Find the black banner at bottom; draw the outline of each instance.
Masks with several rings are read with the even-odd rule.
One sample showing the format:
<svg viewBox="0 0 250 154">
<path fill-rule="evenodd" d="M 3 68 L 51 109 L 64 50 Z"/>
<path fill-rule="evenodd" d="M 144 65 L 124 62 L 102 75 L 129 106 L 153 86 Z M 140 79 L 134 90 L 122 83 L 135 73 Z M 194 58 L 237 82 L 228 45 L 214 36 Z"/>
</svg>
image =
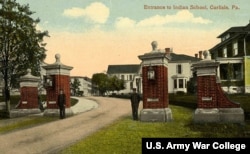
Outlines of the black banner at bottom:
<svg viewBox="0 0 250 154">
<path fill-rule="evenodd" d="M 179 153 L 204 152 L 211 152 L 226 153 L 230 152 L 237 153 L 245 153 L 250 151 L 250 139 L 248 138 L 142 138 L 142 154 L 169 153 Z"/>
</svg>

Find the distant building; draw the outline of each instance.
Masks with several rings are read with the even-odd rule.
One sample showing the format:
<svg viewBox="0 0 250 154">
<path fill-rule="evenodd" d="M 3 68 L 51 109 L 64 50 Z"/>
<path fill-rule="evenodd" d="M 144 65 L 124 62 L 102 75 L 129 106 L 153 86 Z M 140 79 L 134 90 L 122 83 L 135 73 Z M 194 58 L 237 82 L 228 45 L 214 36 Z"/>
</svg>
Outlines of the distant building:
<svg viewBox="0 0 250 154">
<path fill-rule="evenodd" d="M 209 50 L 211 54 L 212 59 L 214 59 L 220 63 L 218 70 L 218 75 L 220 78 L 223 90 L 229 93 L 250 93 L 250 51 L 250 22 L 247 26 L 242 26 L 232 27 L 225 31 L 216 38 L 221 38 L 221 42 L 219 43 Z"/>
<path fill-rule="evenodd" d="M 142 86 L 138 85 L 140 83 L 137 83 L 137 87 L 136 85 L 136 81 L 139 82 L 138 79 L 140 79 L 139 75 L 140 65 L 138 64 L 128 64 L 126 65 L 110 65 L 108 66 L 107 75 L 110 76 L 115 76 L 125 81 L 125 89 L 114 93 L 126 94 L 132 92 L 133 87 L 134 88 L 137 88 L 137 91 L 140 92 L 141 92 L 141 87 Z"/>
<path fill-rule="evenodd" d="M 82 96 L 90 96 L 92 93 L 92 84 L 91 79 L 87 77 L 77 76 L 70 76 L 70 82 L 73 83 L 75 79 L 78 79 L 80 83 L 79 90 L 77 94 L 74 94 L 78 96 L 79 94 L 81 95 L 82 93 Z M 72 91 L 71 89 L 71 93 L 73 93 Z"/>
<path fill-rule="evenodd" d="M 197 57 L 194 57 L 182 54 L 176 54 L 171 52 L 169 56 L 171 58 L 168 64 L 168 92 L 171 93 L 182 92 L 187 93 L 187 82 L 191 79 L 192 75 L 191 67 L 193 63 L 198 61 L 201 59 Z M 119 93 L 131 93 L 133 88 L 136 88 L 138 93 L 143 93 L 142 88 L 141 68 L 141 64 L 128 64 L 126 65 L 109 65 L 108 68 L 107 74 L 111 76 L 115 75 L 116 76 L 120 79 L 124 79 L 126 83 L 125 87 L 127 88 L 125 89 L 120 91 Z"/>
<path fill-rule="evenodd" d="M 195 62 L 199 61 L 201 57 L 200 58 L 196 57 L 188 56 L 189 55 L 180 54 L 170 53 L 170 56 L 171 58 L 169 62 L 168 69 L 168 92 L 171 93 L 175 93 L 180 92 L 187 93 L 187 82 L 190 81 L 190 78 L 193 77 L 192 70 L 192 64 Z"/>
</svg>

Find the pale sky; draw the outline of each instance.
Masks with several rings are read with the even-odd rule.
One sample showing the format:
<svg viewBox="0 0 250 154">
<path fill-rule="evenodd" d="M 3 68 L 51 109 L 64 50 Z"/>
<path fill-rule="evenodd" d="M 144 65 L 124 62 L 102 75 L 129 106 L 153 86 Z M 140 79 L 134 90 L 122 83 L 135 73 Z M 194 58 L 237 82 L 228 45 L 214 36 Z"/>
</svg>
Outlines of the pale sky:
<svg viewBox="0 0 250 154">
<path fill-rule="evenodd" d="M 40 18 L 41 21 L 37 28 L 41 30 L 48 30 L 50 37 L 45 39 L 47 52 L 46 63 L 51 64 L 55 62 L 55 54 L 59 53 L 61 56 L 61 63 L 74 67 L 69 75 L 74 76 L 87 76 L 91 78 L 94 73 L 99 73 L 107 71 L 108 65 L 121 64 L 138 64 L 141 62 L 137 56 L 152 51 L 151 42 L 157 40 L 159 49 L 169 48 L 173 48 L 173 52 L 192 56 L 200 50 L 208 50 L 221 41 L 216 37 L 231 27 L 238 26 L 244 26 L 248 24 L 250 20 L 250 12 L 249 14 L 250 5 L 249 0 L 202 0 L 125 0 L 31 0 L 15 0 L 19 3 L 24 4 L 29 4 L 30 10 L 35 12 L 33 18 Z M 159 6 L 163 9 L 146 9 L 145 6 Z M 207 9 L 192 9 L 191 5 L 207 7 Z M 226 6 L 229 9 L 221 9 Z"/>
</svg>

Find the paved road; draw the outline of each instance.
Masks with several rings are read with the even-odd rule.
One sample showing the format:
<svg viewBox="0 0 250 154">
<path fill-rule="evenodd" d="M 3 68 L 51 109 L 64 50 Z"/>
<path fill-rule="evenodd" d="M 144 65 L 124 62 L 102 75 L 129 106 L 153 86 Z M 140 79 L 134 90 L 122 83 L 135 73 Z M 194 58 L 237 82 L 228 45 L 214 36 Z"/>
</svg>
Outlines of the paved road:
<svg viewBox="0 0 250 154">
<path fill-rule="evenodd" d="M 42 125 L 6 134 L 0 135 L 0 145 L 1 153 L 8 154 L 18 153 L 27 154 L 37 154 L 54 153 L 64 148 L 69 145 L 74 143 L 84 138 L 107 125 L 110 124 L 119 118 L 125 115 L 130 115 L 131 109 L 129 101 L 125 99 L 120 99 L 105 97 L 88 97 L 88 99 L 94 100 L 98 103 L 98 107 L 92 105 L 92 110 L 84 110 L 89 112 L 79 113 L 82 111 L 78 111 L 78 114 L 71 117 Z M 79 103 L 86 103 L 86 99 L 85 101 L 84 98 L 79 98 Z"/>
</svg>

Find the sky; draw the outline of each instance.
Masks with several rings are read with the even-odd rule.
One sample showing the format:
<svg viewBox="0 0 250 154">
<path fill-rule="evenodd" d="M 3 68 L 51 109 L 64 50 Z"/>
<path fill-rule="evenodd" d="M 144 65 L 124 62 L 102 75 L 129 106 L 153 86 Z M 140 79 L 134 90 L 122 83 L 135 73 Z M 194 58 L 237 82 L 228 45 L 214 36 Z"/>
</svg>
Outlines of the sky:
<svg viewBox="0 0 250 154">
<path fill-rule="evenodd" d="M 220 42 L 219 35 L 231 27 L 247 25 L 250 21 L 250 12 L 249 14 L 250 5 L 249 0 L 150 0 L 55 0 L 15 0 L 21 4 L 29 4 L 30 10 L 36 12 L 31 16 L 35 19 L 38 18 L 42 21 L 37 25 L 37 30 L 48 31 L 50 36 L 44 39 L 44 43 L 47 43 L 46 49 L 47 49 L 45 62 L 51 64 L 55 62 L 55 54 L 61 54 L 61 63 L 73 67 L 70 73 L 71 76 L 86 76 L 91 78 L 93 74 L 107 72 L 108 65 L 129 64 L 140 64 L 139 56 L 151 51 L 152 50 L 151 41 L 158 41 L 158 49 L 172 48 L 173 52 L 177 54 L 184 54 L 193 56 L 200 51 L 208 50 Z"/>
</svg>

